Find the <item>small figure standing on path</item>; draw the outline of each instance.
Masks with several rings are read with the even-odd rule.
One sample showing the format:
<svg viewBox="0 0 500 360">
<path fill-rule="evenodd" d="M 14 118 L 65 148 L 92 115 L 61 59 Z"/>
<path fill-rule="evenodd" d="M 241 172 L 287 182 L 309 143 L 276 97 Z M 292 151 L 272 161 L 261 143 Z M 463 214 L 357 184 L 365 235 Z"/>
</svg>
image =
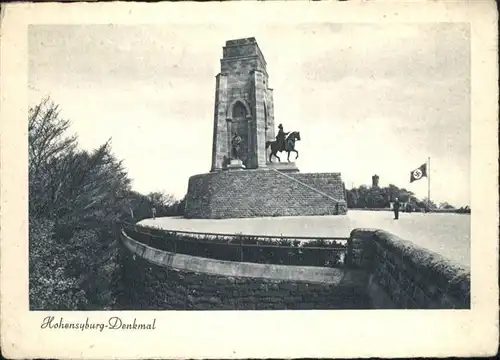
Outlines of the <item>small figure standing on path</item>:
<svg viewBox="0 0 500 360">
<path fill-rule="evenodd" d="M 399 214 L 400 204 L 398 198 L 396 197 L 393 205 L 394 215 L 395 216 L 394 219 L 399 219 Z"/>
<path fill-rule="evenodd" d="M 156 216 L 156 209 L 153 205 L 152 210 L 152 214 L 154 220 Z"/>
</svg>

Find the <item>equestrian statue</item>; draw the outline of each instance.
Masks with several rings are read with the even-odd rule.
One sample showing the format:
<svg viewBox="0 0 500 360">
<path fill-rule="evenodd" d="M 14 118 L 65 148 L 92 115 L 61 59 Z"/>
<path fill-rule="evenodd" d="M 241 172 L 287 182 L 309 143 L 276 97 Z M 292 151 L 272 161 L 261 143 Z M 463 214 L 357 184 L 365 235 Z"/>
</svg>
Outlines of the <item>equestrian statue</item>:
<svg viewBox="0 0 500 360">
<path fill-rule="evenodd" d="M 290 153 L 293 152 L 296 154 L 296 159 L 298 158 L 299 154 L 297 150 L 295 150 L 295 142 L 300 140 L 300 132 L 284 132 L 282 124 L 278 125 L 279 130 L 275 141 L 266 141 L 266 150 L 271 145 L 271 152 L 269 156 L 269 162 L 272 163 L 272 156 L 276 157 L 281 163 L 280 157 L 276 154 L 279 152 L 286 151 L 288 154 L 287 161 L 290 162 Z"/>
</svg>

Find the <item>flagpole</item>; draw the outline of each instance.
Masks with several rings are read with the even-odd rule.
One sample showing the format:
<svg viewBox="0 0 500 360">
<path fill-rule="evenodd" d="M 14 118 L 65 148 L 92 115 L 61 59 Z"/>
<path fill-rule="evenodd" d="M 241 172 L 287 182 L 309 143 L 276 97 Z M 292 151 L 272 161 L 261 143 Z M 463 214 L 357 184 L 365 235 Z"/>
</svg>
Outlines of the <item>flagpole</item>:
<svg viewBox="0 0 500 360">
<path fill-rule="evenodd" d="M 428 212 L 430 212 L 430 179 L 430 171 L 431 173 L 430 164 L 430 157 L 428 157 L 428 167 L 427 171 L 428 183 Z"/>
</svg>

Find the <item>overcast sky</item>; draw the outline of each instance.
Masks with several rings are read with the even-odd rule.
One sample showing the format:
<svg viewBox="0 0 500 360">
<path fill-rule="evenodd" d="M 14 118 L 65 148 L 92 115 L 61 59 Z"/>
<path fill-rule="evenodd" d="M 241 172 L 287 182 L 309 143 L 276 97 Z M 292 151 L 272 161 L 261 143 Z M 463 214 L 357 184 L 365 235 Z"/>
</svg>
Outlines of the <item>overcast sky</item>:
<svg viewBox="0 0 500 360">
<path fill-rule="evenodd" d="M 427 179 L 409 184 L 410 171 L 431 158 L 431 198 L 437 202 L 447 201 L 458 206 L 470 203 L 470 59 L 469 30 L 466 25 L 442 23 L 406 25 L 334 24 L 288 25 L 251 27 L 182 25 L 172 26 L 31 26 L 29 32 L 29 81 L 31 106 L 48 94 L 61 107 L 63 116 L 71 120 L 83 148 L 95 148 L 111 137 L 114 154 L 124 160 L 135 189 L 142 192 L 165 191 L 179 198 L 185 194 L 189 176 L 210 171 L 214 104 L 215 77 L 219 71 L 222 48 L 226 40 L 252 36 L 256 38 L 268 64 L 269 84 L 274 91 L 276 125 L 281 122 L 286 130 L 300 130 L 302 139 L 296 146 L 300 154 L 297 164 L 302 172 L 341 172 L 347 187 L 370 184 L 372 174 L 379 174 L 382 187 L 391 183 L 413 191 L 420 197 L 427 196 Z"/>
</svg>

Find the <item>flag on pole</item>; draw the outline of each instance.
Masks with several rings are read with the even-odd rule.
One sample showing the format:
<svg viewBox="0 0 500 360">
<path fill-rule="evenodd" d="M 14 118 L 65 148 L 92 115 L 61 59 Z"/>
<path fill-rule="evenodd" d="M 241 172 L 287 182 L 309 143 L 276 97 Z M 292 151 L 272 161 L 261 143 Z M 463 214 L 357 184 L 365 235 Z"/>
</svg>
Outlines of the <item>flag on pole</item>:
<svg viewBox="0 0 500 360">
<path fill-rule="evenodd" d="M 419 167 L 411 172 L 410 175 L 410 183 L 419 180 L 423 177 L 427 177 L 427 163 L 424 163 Z"/>
</svg>

